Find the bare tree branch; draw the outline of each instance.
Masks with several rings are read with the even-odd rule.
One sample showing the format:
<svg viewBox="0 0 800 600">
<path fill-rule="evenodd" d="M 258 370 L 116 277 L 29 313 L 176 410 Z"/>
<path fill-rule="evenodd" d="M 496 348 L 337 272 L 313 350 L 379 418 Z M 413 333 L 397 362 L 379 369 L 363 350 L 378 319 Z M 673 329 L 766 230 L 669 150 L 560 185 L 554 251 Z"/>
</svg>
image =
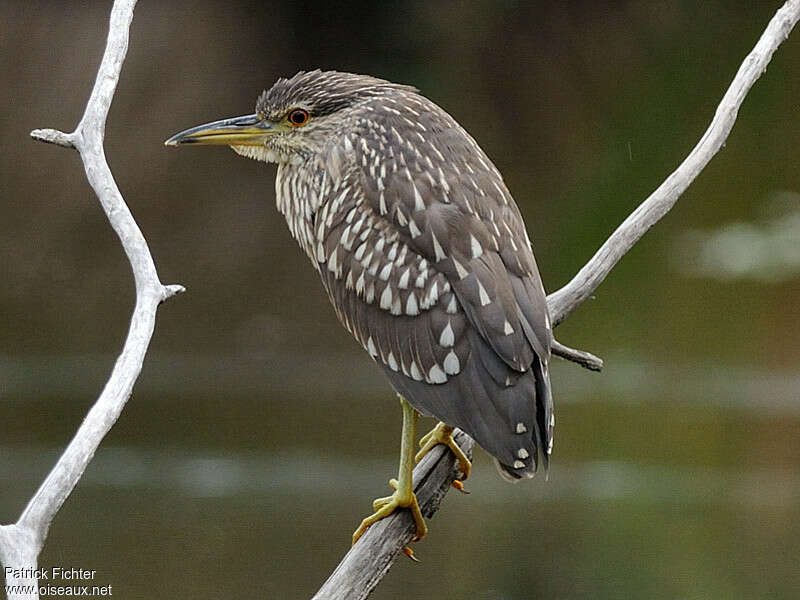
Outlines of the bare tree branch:
<svg viewBox="0 0 800 600">
<path fill-rule="evenodd" d="M 412 541 L 415 531 L 415 525 L 409 510 L 395 511 L 388 517 L 372 525 L 349 551 L 325 583 L 311 600 L 362 600 L 368 597 L 388 571 L 405 546 Z M 415 491 L 423 517 L 430 518 L 436 512 L 458 473 L 455 457 L 445 446 L 440 445 L 433 448 L 419 463 L 414 470 Z M 474 444 L 471 437 L 457 429 L 454 436 L 459 445 L 469 457 Z"/>
<path fill-rule="evenodd" d="M 34 139 L 77 149 L 84 165 L 87 178 L 120 240 L 132 268 L 136 289 L 136 303 L 124 347 L 100 396 L 87 415 L 72 441 L 23 512 L 16 524 L 0 527 L 0 562 L 5 566 L 24 570 L 18 575 L 6 576 L 6 585 L 37 585 L 37 578 L 24 569 L 34 570 L 52 520 L 76 485 L 103 438 L 117 420 L 129 397 L 140 371 L 154 329 L 157 306 L 163 301 L 185 290 L 181 285 L 161 285 L 146 241 L 131 214 L 118 188 L 105 158 L 103 145 L 106 120 L 127 50 L 130 25 L 136 0 L 116 0 L 112 9 L 107 43 L 94 87 L 82 118 L 74 132 L 68 134 L 51 129 L 35 130 L 30 134 Z M 38 592 L 20 593 L 9 591 L 8 598 L 38 598 Z"/>
<path fill-rule="evenodd" d="M 31 137 L 36 140 L 68 148 L 76 148 L 73 142 L 74 134 L 67 134 L 54 129 L 47 128 L 45 129 L 36 129 L 30 132 Z"/>
<path fill-rule="evenodd" d="M 740 106 L 751 87 L 765 70 L 774 52 L 787 37 L 800 17 L 800 0 L 788 0 L 772 19 L 751 53 L 746 57 L 718 107 L 714 118 L 702 138 L 683 162 L 618 228 L 591 259 L 566 286 L 548 296 L 548 306 L 554 326 L 565 320 L 574 309 L 590 296 L 617 263 L 649 229 L 672 208 L 680 196 L 719 150 L 733 127 Z M 412 520 L 406 511 L 401 511 L 372 526 L 357 544 L 346 555 L 332 575 L 312 600 L 360 600 L 368 596 L 399 555 L 399 550 L 411 540 Z M 418 488 L 418 494 L 428 488 L 442 490 L 442 496 L 449 490 L 454 460 L 448 451 L 450 470 L 438 470 L 438 465 L 424 461 L 414 470 L 414 480 L 425 481 L 424 488 Z M 552 353 L 597 371 L 602 367 L 602 360 L 586 352 L 569 348 L 555 341 Z M 471 442 L 471 438 L 462 432 L 462 436 Z M 427 510 L 435 511 L 438 504 Z"/>
<path fill-rule="evenodd" d="M 602 370 L 604 364 L 602 359 L 588 352 L 571 348 L 553 339 L 551 348 L 553 355 L 558 356 L 566 360 L 574 362 L 587 369 L 598 372 Z"/>
<path fill-rule="evenodd" d="M 548 306 L 553 325 L 557 325 L 594 292 L 616 264 L 650 228 L 665 215 L 723 145 L 735 122 L 739 108 L 755 81 L 765 72 L 774 52 L 788 36 L 800 17 L 800 0 L 788 0 L 771 20 L 755 47 L 745 59 L 718 106 L 713 120 L 698 143 L 677 169 L 626 219 L 568 284 L 548 296 Z"/>
</svg>

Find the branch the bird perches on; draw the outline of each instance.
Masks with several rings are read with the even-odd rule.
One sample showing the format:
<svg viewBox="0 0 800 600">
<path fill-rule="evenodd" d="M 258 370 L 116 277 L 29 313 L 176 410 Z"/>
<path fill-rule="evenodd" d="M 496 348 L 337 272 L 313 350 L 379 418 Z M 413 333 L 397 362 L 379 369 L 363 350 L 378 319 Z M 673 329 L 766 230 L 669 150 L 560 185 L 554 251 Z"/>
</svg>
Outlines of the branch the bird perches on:
<svg viewBox="0 0 800 600">
<path fill-rule="evenodd" d="M 119 238 L 131 264 L 136 285 L 136 305 L 124 348 L 104 389 L 75 436 L 15 524 L 0 526 L 0 563 L 7 567 L 35 569 L 52 520 L 75 486 L 104 436 L 117 420 L 139 374 L 153 332 L 157 305 L 184 289 L 180 285 L 162 286 L 145 240 L 117 188 L 104 156 L 103 145 L 105 123 L 127 50 L 129 29 L 136 0 L 116 0 L 112 9 L 106 49 L 86 111 L 75 131 L 68 134 L 50 129 L 32 131 L 35 139 L 79 150 L 88 179 Z M 800 18 L 800 0 L 788 0 L 775 14 L 753 50 L 745 59 L 719 105 L 710 126 L 685 160 L 618 228 L 568 284 L 548 297 L 548 307 L 555 326 L 591 295 L 616 264 L 653 224 L 662 218 L 723 145 L 737 117 L 738 110 L 753 84 L 764 72 L 774 52 L 788 36 Z M 400 511 L 372 526 L 344 558 L 313 600 L 364 599 L 371 592 L 412 537 L 413 523 L 406 511 Z M 434 513 L 456 475 L 455 458 L 441 445 L 424 458 L 414 471 L 415 489 L 426 517 Z M 603 364 L 595 356 L 555 343 L 553 353 L 596 370 Z M 6 585 L 37 584 L 36 578 L 7 576 Z M 472 440 L 461 431 L 456 439 L 466 452 L 472 449 Z M 38 598 L 38 594 L 9 594 L 9 599 Z"/>
</svg>

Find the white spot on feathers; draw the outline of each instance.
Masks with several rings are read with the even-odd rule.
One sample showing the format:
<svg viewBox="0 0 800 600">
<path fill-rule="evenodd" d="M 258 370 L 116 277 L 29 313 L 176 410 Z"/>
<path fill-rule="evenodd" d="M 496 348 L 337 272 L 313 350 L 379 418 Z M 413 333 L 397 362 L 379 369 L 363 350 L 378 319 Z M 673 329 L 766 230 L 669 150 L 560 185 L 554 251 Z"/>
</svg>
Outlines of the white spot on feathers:
<svg viewBox="0 0 800 600">
<path fill-rule="evenodd" d="M 425 210 L 425 205 L 423 200 L 418 190 L 412 181 L 411 183 L 414 192 L 415 204 L 415 211 L 420 211 Z"/>
<path fill-rule="evenodd" d="M 438 287 L 438 282 L 435 281 L 431 287 L 428 295 L 428 299 L 431 304 L 435 304 L 438 299 L 439 294 Z"/>
<path fill-rule="evenodd" d="M 400 208 L 398 207 L 396 212 L 398 224 L 403 227 L 407 225 L 408 224 L 408 220 L 407 219 Z"/>
<path fill-rule="evenodd" d="M 383 268 L 380 272 L 378 276 L 382 281 L 387 281 L 390 275 L 393 265 L 390 261 Z"/>
<path fill-rule="evenodd" d="M 392 293 L 391 286 L 387 285 L 383 292 L 381 296 L 380 303 L 380 307 L 383 309 L 388 310 L 391 308 L 392 300 Z"/>
<path fill-rule="evenodd" d="M 450 259 L 453 261 L 459 279 L 463 279 L 468 276 L 468 272 L 460 262 L 454 258 Z"/>
<path fill-rule="evenodd" d="M 367 248 L 367 243 L 365 242 L 359 246 L 355 252 L 354 256 L 357 261 L 361 261 Z"/>
<path fill-rule="evenodd" d="M 353 240 L 349 239 L 350 237 L 351 225 L 347 225 L 347 226 L 342 233 L 341 238 L 341 243 L 348 251 L 352 251 L 352 246 Z"/>
<path fill-rule="evenodd" d="M 375 288 L 374 281 L 371 280 L 368 285 L 366 289 L 365 299 L 367 303 L 371 304 L 374 300 L 375 296 Z"/>
<path fill-rule="evenodd" d="M 428 374 L 428 379 L 433 383 L 439 384 L 447 382 L 447 377 L 445 373 L 437 363 L 430 370 Z"/>
<path fill-rule="evenodd" d="M 435 234 L 432 231 L 432 238 L 435 256 L 437 262 L 443 260 L 447 257 L 442 248 Z"/>
<path fill-rule="evenodd" d="M 410 376 L 414 379 L 418 381 L 423 380 L 423 377 L 415 361 L 412 361 L 410 368 Z"/>
<path fill-rule="evenodd" d="M 407 267 L 400 277 L 398 284 L 399 288 L 404 290 L 408 288 L 409 279 L 410 275 L 410 267 Z"/>
<path fill-rule="evenodd" d="M 374 250 L 371 250 L 369 254 L 365 257 L 361 263 L 364 268 L 368 269 L 368 273 L 373 276 L 376 274 L 379 261 L 377 258 L 373 264 L 373 260 Z"/>
<path fill-rule="evenodd" d="M 365 274 L 363 270 L 357 279 L 355 287 L 357 294 L 362 294 L 364 290 L 365 280 L 364 276 Z"/>
<path fill-rule="evenodd" d="M 480 257 L 483 253 L 483 248 L 473 234 L 470 234 L 470 238 L 472 257 L 476 258 Z"/>
<path fill-rule="evenodd" d="M 451 350 L 445 358 L 443 364 L 445 372 L 450 375 L 457 375 L 460 371 L 460 362 L 455 352 Z"/>
<path fill-rule="evenodd" d="M 410 316 L 414 316 L 419 314 L 418 304 L 415 293 L 412 291 L 408 296 L 406 306 L 406 314 Z"/>
<path fill-rule="evenodd" d="M 446 326 L 443 330 L 440 336 L 439 340 L 439 344 L 443 347 L 452 347 L 454 344 L 454 333 L 451 325 L 451 321 L 449 319 Z"/>
<path fill-rule="evenodd" d="M 516 433 L 518 434 L 522 434 L 526 432 L 527 432 L 527 428 L 524 423 L 520 422 L 518 422 L 516 426 Z"/>
<path fill-rule="evenodd" d="M 479 279 L 478 281 L 479 297 L 481 306 L 485 306 L 491 303 L 491 299 L 489 298 L 488 294 Z"/>
<path fill-rule="evenodd" d="M 339 271 L 337 260 L 337 256 L 338 246 L 336 246 L 331 253 L 328 259 L 328 269 L 332 272 L 338 277 Z"/>
</svg>

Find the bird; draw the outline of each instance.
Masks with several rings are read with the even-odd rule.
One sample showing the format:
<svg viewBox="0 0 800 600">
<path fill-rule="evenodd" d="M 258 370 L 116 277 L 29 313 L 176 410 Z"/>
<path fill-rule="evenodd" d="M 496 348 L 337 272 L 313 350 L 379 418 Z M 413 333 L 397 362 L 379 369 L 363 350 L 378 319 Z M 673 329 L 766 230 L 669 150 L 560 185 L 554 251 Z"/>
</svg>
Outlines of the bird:
<svg viewBox="0 0 800 600">
<path fill-rule="evenodd" d="M 415 541 L 428 532 L 412 487 L 413 464 L 438 443 L 448 446 L 457 457 L 461 479 L 468 477 L 472 464 L 452 437 L 456 427 L 467 433 L 492 456 L 502 477 L 512 483 L 535 475 L 540 461 L 548 471 L 553 444 L 554 412 L 548 367 L 553 337 L 546 295 L 523 218 L 500 172 L 470 134 L 446 111 L 411 87 L 366 75 L 315 69 L 279 79 L 258 97 L 253 114 L 215 121 L 187 129 L 167 139 L 165 145 L 224 145 L 245 157 L 277 165 L 275 184 L 277 209 L 285 217 L 289 230 L 319 275 L 339 320 L 381 369 L 400 398 L 403 419 L 398 477 L 389 481 L 394 493 L 373 503 L 374 512 L 363 520 L 353 536 L 353 545 L 369 526 L 400 508 L 409 508 L 416 526 Z M 420 442 L 420 451 L 413 455 L 419 413 L 440 421 Z"/>
</svg>

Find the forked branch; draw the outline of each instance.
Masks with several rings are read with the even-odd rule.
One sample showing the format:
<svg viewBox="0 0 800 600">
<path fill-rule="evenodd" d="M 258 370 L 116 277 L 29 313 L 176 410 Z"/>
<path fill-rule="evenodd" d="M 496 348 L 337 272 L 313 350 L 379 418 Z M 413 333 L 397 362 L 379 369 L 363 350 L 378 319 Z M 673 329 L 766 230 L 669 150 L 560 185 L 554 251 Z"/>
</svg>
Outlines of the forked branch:
<svg viewBox="0 0 800 600">
<path fill-rule="evenodd" d="M 787 37 L 800 18 L 800 0 L 788 0 L 772 19 L 757 44 L 742 64 L 719 105 L 711 123 L 699 142 L 682 163 L 618 228 L 568 284 L 548 296 L 548 307 L 554 326 L 562 322 L 585 300 L 592 294 L 616 264 L 648 230 L 672 208 L 677 200 L 723 145 L 732 128 L 743 100 L 754 83 L 764 72 L 774 52 Z M 312 600 L 345 600 L 366 598 L 399 555 L 399 551 L 409 538 L 387 536 L 400 523 L 411 523 L 410 517 L 402 510 L 372 527 L 383 527 L 373 538 L 360 540 L 346 555 L 331 577 Z M 594 370 L 602 368 L 602 361 L 589 353 L 572 349 L 555 341 L 552 353 Z M 426 477 L 424 463 L 415 468 L 415 476 Z M 426 485 L 436 488 L 438 480 L 429 476 Z M 443 489 L 447 491 L 449 483 Z"/>
<path fill-rule="evenodd" d="M 103 145 L 106 119 L 112 101 L 128 46 L 128 34 L 136 0 L 117 0 L 112 9 L 107 44 L 94 86 L 83 116 L 74 132 L 67 134 L 53 129 L 32 131 L 31 135 L 36 139 L 76 149 L 80 154 L 88 180 L 120 241 L 132 268 L 136 290 L 136 303 L 125 344 L 106 385 L 72 440 L 15 524 L 0 527 L 0 564 L 20 570 L 21 576 L 12 574 L 6 578 L 10 598 L 38 598 L 36 577 L 28 575 L 35 569 L 52 520 L 76 485 L 103 438 L 117 420 L 129 397 L 140 372 L 154 328 L 157 307 L 163 301 L 185 290 L 182 286 L 161 284 L 146 241 L 131 214 L 117 186 L 105 158 Z M 33 593 L 23 593 L 13 586 L 32 586 Z"/>
<path fill-rule="evenodd" d="M 548 296 L 548 306 L 553 325 L 558 325 L 595 291 L 611 270 L 645 233 L 666 214 L 724 144 L 736 120 L 739 109 L 751 87 L 766 70 L 774 52 L 787 38 L 800 17 L 800 0 L 788 0 L 776 13 L 753 49 L 744 60 L 717 108 L 711 123 L 697 144 L 676 170 L 624 221 L 568 284 Z"/>
</svg>

